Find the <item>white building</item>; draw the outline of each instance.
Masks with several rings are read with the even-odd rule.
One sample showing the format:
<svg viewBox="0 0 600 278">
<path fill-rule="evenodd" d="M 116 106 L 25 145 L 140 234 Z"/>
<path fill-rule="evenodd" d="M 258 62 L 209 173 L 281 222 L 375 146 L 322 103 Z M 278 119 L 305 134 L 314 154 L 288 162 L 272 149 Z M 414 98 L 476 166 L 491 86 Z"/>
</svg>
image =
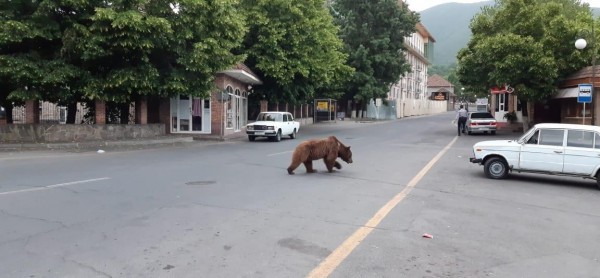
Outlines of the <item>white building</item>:
<svg viewBox="0 0 600 278">
<path fill-rule="evenodd" d="M 445 103 L 434 101 L 433 102 L 427 94 L 427 69 L 433 56 L 433 52 L 435 40 L 425 27 L 421 23 L 417 23 L 416 28 L 416 32 L 409 37 L 405 38 L 404 45 L 407 50 L 405 53 L 407 62 L 411 65 L 412 71 L 405 74 L 396 84 L 392 85 L 388 94 L 388 101 L 393 103 L 396 110 L 396 117 L 399 118 L 410 116 L 438 113 L 446 111 L 446 107 Z"/>
</svg>

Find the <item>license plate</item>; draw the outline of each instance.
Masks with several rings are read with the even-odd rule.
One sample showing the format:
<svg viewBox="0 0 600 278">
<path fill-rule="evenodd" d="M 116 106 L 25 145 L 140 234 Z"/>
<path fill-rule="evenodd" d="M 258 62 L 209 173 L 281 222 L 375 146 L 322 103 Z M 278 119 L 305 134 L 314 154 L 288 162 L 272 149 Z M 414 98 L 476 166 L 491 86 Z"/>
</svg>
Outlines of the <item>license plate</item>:
<svg viewBox="0 0 600 278">
<path fill-rule="evenodd" d="M 262 131 L 260 132 L 255 132 L 255 135 L 263 135 L 266 133 Z"/>
<path fill-rule="evenodd" d="M 489 130 L 489 128 L 480 128 L 480 130 Z"/>
</svg>

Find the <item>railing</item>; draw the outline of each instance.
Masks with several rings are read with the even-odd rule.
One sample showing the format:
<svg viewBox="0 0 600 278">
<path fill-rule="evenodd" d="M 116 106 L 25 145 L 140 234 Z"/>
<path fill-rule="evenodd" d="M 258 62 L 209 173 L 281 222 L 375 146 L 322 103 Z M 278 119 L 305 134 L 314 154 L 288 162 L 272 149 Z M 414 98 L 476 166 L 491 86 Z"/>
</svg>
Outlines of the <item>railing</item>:
<svg viewBox="0 0 600 278">
<path fill-rule="evenodd" d="M 39 124 L 67 124 L 68 108 L 64 106 L 60 106 L 54 103 L 45 101 L 39 103 Z M 76 108 L 74 124 L 90 124 L 94 121 L 93 117 L 90 113 L 90 109 L 86 107 L 85 103 L 77 103 Z M 26 124 L 26 111 L 25 106 L 15 106 L 12 110 L 12 124 Z M 107 111 L 107 124 L 120 124 L 120 108 L 116 107 Z M 133 124 L 135 121 L 135 104 L 128 105 L 128 124 Z"/>
</svg>

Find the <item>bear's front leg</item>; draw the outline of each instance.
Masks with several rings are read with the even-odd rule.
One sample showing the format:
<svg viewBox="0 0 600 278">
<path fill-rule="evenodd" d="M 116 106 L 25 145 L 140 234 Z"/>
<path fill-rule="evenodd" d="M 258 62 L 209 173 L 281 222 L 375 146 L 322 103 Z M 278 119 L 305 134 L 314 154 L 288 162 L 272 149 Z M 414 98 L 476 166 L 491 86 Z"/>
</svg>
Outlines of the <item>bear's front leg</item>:
<svg viewBox="0 0 600 278">
<path fill-rule="evenodd" d="M 332 159 L 324 159 L 325 164 L 327 169 L 329 173 L 332 173 L 333 171 L 333 169 L 336 163 L 335 159 L 331 160 Z"/>
</svg>

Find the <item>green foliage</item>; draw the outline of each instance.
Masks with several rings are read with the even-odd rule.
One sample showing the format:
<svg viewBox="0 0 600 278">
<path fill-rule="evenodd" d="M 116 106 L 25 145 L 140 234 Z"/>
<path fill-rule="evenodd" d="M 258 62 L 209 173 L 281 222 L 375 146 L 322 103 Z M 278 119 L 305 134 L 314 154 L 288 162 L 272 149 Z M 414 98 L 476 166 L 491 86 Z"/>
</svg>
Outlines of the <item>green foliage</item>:
<svg viewBox="0 0 600 278">
<path fill-rule="evenodd" d="M 34 98 L 62 102 L 68 102 L 99 99 L 125 104 L 140 95 L 173 96 L 179 94 L 206 96 L 214 87 L 214 76 L 216 72 L 226 69 L 243 60 L 245 56 L 232 54 L 232 49 L 239 47 L 247 31 L 244 15 L 239 9 L 239 0 L 180 0 L 177 4 L 164 0 L 117 0 L 108 2 L 103 0 L 47 0 L 43 1 L 11 0 L 0 3 L 0 54 L 0 102 L 7 98 L 24 100 Z"/>
<path fill-rule="evenodd" d="M 496 6 L 484 8 L 472 21 L 471 28 L 473 35 L 467 47 L 461 50 L 458 55 L 459 62 L 458 75 L 460 83 L 464 84 L 468 91 L 489 91 L 490 87 L 510 84 L 522 99 L 533 101 L 548 98 L 555 93 L 558 82 L 569 74 L 590 63 L 591 51 L 577 51 L 573 45 L 579 31 L 593 22 L 589 7 L 574 0 L 496 0 Z"/>
<path fill-rule="evenodd" d="M 296 103 L 305 102 L 314 98 L 316 93 L 334 93 L 341 83 L 349 77 L 353 69 L 346 65 L 347 56 L 342 51 L 343 45 L 337 34 L 339 29 L 333 24 L 331 16 L 321 0 L 306 0 L 300 1 L 278 0 L 242 0 L 242 6 L 248 15 L 249 31 L 245 38 L 243 47 L 238 52 L 248 54 L 246 63 L 254 72 L 260 76 L 264 84 L 255 89 L 255 95 L 261 96 L 273 102 L 283 102 Z"/>
<path fill-rule="evenodd" d="M 411 70 L 404 56 L 404 38 L 415 32 L 415 27 L 419 19 L 418 14 L 409 10 L 404 2 L 393 0 L 335 0 L 331 7 L 337 23 L 341 28 L 341 37 L 345 44 L 346 51 L 349 55 L 349 64 L 357 70 L 348 84 L 346 98 L 355 100 L 364 104 L 368 100 L 387 96 L 390 86 L 398 81 L 402 75 Z"/>
</svg>

